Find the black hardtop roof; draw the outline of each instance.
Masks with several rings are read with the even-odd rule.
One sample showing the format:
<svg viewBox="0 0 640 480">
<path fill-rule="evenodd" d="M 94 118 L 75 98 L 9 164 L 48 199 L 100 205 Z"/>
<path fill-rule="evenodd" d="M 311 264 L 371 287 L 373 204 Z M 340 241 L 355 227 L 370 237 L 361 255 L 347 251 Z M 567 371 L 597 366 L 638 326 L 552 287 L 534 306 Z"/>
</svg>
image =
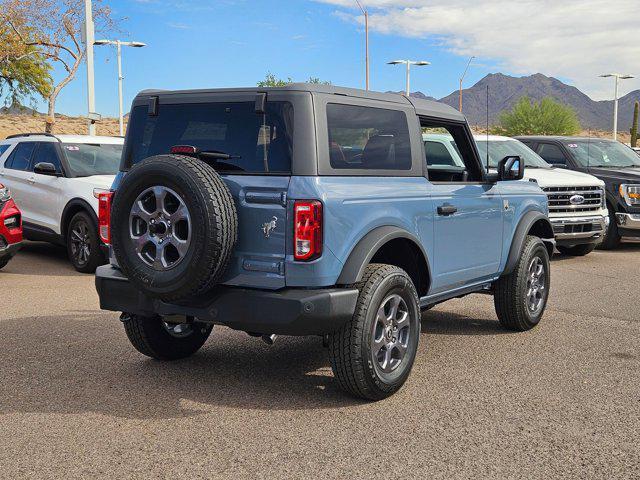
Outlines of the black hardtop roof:
<svg viewBox="0 0 640 480">
<path fill-rule="evenodd" d="M 464 115 L 448 105 L 434 101 L 415 98 L 408 98 L 404 95 L 396 93 L 386 93 L 329 85 L 305 83 L 294 83 L 279 87 L 252 87 L 180 90 L 142 90 L 137 96 L 144 97 L 159 95 L 169 95 L 223 93 L 294 92 L 305 92 L 330 95 L 335 95 L 408 105 L 413 105 L 417 113 L 421 115 L 460 121 L 465 121 Z"/>
</svg>

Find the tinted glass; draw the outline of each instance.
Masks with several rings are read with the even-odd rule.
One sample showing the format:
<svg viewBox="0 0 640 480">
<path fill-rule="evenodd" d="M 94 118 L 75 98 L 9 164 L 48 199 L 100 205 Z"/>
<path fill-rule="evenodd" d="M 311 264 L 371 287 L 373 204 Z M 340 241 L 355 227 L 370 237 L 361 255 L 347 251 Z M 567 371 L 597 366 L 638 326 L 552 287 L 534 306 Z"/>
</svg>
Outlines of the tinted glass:
<svg viewBox="0 0 640 480">
<path fill-rule="evenodd" d="M 330 162 L 333 169 L 410 170 L 412 163 L 409 130 L 406 116 L 403 112 L 377 108 L 355 106 L 349 105 L 327 104 L 327 116 L 329 140 Z"/>
<path fill-rule="evenodd" d="M 9 147 L 11 145 L 0 145 L 0 155 L 1 157 L 3 153 L 4 154 Z"/>
<path fill-rule="evenodd" d="M 554 164 L 558 164 L 562 165 L 566 164 L 566 159 L 562 151 L 558 146 L 552 144 L 542 143 L 538 146 L 538 152 L 539 156 L 549 163 Z"/>
<path fill-rule="evenodd" d="M 15 148 L 11 154 L 5 166 L 6 168 L 10 168 L 16 170 L 21 170 L 25 171 L 29 170 L 31 157 L 36 145 L 36 142 L 20 142 Z"/>
<path fill-rule="evenodd" d="M 95 175 L 113 175 L 118 172 L 123 146 L 110 144 L 76 144 L 66 143 L 61 147 L 67 159 L 71 173 L 75 176 L 83 177 Z"/>
<path fill-rule="evenodd" d="M 146 106 L 138 106 L 133 109 L 127 140 L 126 162 L 127 167 L 153 155 L 170 153 L 172 146 L 186 145 L 195 147 L 204 152 L 222 153 L 230 155 L 230 159 L 216 159 L 202 154 L 201 159 L 210 163 L 218 170 L 236 173 L 287 173 L 291 171 L 293 120 L 293 106 L 288 102 L 273 102 L 266 103 L 266 115 L 256 114 L 254 102 L 159 105 L 159 115 L 148 116 Z"/>
<path fill-rule="evenodd" d="M 581 165 L 585 167 L 621 168 L 630 167 L 640 167 L 640 159 L 636 153 L 628 147 L 618 142 L 607 140 L 590 140 L 586 141 L 567 141 L 565 144 L 572 152 Z"/>
<path fill-rule="evenodd" d="M 49 142 L 43 142 L 39 144 L 38 149 L 35 154 L 32 164 L 32 168 L 38 163 L 49 163 L 53 164 L 56 168 L 56 172 L 61 172 L 60 162 L 55 143 Z"/>
<path fill-rule="evenodd" d="M 440 165 L 464 167 L 464 164 L 453 146 L 451 147 L 455 153 L 452 154 L 443 143 L 436 141 L 427 140 L 429 141 L 425 141 L 425 150 L 427 163 L 429 166 Z M 451 140 L 447 140 L 447 143 L 451 144 Z"/>
<path fill-rule="evenodd" d="M 527 146 L 521 142 L 516 140 L 488 140 L 476 139 L 476 143 L 482 160 L 486 162 L 487 150 L 487 144 L 489 152 L 489 163 L 490 167 L 497 168 L 498 162 L 508 156 L 519 156 L 524 160 L 526 168 L 550 168 L 550 165 L 542 158 Z"/>
</svg>

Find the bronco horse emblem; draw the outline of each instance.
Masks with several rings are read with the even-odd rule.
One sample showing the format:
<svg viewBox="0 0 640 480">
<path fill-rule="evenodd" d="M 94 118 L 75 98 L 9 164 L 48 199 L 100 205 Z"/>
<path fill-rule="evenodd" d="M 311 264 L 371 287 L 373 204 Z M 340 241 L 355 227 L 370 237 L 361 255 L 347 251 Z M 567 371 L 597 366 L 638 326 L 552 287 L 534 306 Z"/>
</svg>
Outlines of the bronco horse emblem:
<svg viewBox="0 0 640 480">
<path fill-rule="evenodd" d="M 265 238 L 269 238 L 272 231 L 276 229 L 277 224 L 277 220 L 278 220 L 276 216 L 273 216 L 271 221 L 264 223 L 261 228 L 264 234 Z"/>
</svg>

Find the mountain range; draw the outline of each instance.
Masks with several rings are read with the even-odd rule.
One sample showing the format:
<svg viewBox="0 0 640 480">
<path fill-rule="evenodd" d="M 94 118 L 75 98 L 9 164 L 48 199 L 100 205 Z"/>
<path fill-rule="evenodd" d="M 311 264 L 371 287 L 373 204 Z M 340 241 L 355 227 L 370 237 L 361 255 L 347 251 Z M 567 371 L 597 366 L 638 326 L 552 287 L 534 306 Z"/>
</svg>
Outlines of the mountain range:
<svg viewBox="0 0 640 480">
<path fill-rule="evenodd" d="M 486 76 L 471 87 L 463 90 L 463 111 L 471 125 L 482 125 L 486 124 L 487 100 L 487 85 L 489 89 L 489 124 L 494 125 L 498 122 L 500 113 L 511 108 L 522 96 L 527 96 L 537 102 L 546 97 L 551 97 L 563 104 L 571 106 L 576 112 L 583 129 L 612 130 L 613 101 L 595 101 L 575 87 L 566 84 L 555 78 L 546 76 L 540 73 L 524 77 L 514 77 L 499 73 Z M 640 99 L 640 90 L 636 90 L 625 95 L 619 99 L 618 130 L 629 131 L 632 121 L 634 102 Z M 438 100 L 457 109 L 459 105 L 459 94 L 457 90 Z M 435 100 L 422 92 L 411 92 L 412 97 Z"/>
</svg>

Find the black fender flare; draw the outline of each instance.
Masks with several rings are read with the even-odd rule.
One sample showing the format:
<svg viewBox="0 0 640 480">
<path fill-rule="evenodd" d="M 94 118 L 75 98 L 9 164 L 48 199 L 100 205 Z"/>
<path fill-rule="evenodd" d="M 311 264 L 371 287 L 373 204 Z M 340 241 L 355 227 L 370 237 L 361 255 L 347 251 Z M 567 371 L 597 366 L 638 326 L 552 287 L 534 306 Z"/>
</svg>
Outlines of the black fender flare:
<svg viewBox="0 0 640 480">
<path fill-rule="evenodd" d="M 361 280 L 367 266 L 375 254 L 383 245 L 392 240 L 402 238 L 409 240 L 416 244 L 422 253 L 428 270 L 427 274 L 429 283 L 431 282 L 431 269 L 428 257 L 419 239 L 414 235 L 408 231 L 398 227 L 392 226 L 382 226 L 374 229 L 362 237 L 350 253 L 342 269 L 342 271 L 336 283 L 340 285 L 347 285 L 355 283 Z"/>
<path fill-rule="evenodd" d="M 61 217 L 60 230 L 62 237 L 66 242 L 66 229 L 70 220 L 74 214 L 81 210 L 83 210 L 90 215 L 97 229 L 98 223 L 98 218 L 93 208 L 86 200 L 79 198 L 74 198 L 67 203 L 64 209 Z"/>
<path fill-rule="evenodd" d="M 532 228 L 536 223 L 541 222 L 543 234 L 545 236 L 537 235 L 545 244 L 551 258 L 555 245 L 555 240 L 553 232 L 553 228 L 547 216 L 540 212 L 536 211 L 528 211 L 521 219 L 515 231 L 503 275 L 511 273 L 514 269 L 520 256 L 527 236 L 530 232 Z"/>
</svg>

